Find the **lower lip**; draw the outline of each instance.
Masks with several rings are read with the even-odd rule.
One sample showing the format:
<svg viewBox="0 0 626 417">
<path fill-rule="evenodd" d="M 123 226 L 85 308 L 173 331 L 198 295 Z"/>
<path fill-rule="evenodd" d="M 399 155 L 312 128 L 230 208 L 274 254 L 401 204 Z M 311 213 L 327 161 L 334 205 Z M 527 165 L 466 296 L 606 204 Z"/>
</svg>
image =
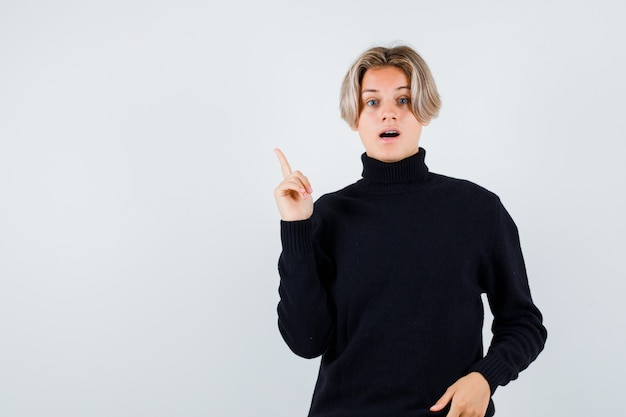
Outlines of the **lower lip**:
<svg viewBox="0 0 626 417">
<path fill-rule="evenodd" d="M 380 137 L 381 142 L 386 143 L 384 144 L 396 142 L 398 140 L 399 136 L 395 136 L 397 137 Z"/>
</svg>

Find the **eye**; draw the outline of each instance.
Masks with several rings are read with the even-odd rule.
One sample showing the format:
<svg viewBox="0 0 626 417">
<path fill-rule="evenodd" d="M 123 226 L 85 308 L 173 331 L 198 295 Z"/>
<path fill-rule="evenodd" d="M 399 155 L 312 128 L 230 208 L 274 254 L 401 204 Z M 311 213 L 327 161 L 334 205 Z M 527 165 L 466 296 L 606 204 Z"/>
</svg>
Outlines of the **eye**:
<svg viewBox="0 0 626 417">
<path fill-rule="evenodd" d="M 404 105 L 409 104 L 410 101 L 409 98 L 405 97 L 401 97 L 403 98 L 399 98 L 398 101 L 399 104 Z"/>
<path fill-rule="evenodd" d="M 372 107 L 377 105 L 378 104 L 378 100 L 374 99 L 370 99 L 365 102 L 366 105 Z"/>
</svg>

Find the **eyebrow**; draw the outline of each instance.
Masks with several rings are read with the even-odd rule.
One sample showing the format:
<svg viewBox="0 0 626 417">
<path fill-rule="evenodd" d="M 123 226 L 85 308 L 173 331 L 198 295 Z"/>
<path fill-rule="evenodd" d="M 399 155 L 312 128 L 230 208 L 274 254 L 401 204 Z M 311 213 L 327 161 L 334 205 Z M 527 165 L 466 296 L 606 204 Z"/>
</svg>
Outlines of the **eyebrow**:
<svg viewBox="0 0 626 417">
<path fill-rule="evenodd" d="M 375 93 L 379 92 L 379 90 L 373 89 L 366 89 L 362 91 L 361 94 L 374 92 Z M 396 90 L 409 89 L 410 91 L 410 86 L 401 86 L 397 88 L 396 89 Z"/>
</svg>

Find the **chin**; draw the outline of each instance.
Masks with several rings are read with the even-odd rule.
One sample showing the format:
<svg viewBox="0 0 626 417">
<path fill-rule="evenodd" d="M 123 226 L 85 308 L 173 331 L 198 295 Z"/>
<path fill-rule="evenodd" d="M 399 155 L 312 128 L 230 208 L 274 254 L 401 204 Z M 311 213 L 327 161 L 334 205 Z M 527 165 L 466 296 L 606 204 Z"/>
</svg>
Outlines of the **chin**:
<svg viewBox="0 0 626 417">
<path fill-rule="evenodd" d="M 376 154 L 378 155 L 373 155 L 372 158 L 376 159 L 382 162 L 389 163 L 397 162 L 405 158 L 389 154 Z"/>
<path fill-rule="evenodd" d="M 419 150 L 415 150 L 417 151 L 407 152 L 392 151 L 386 152 L 379 152 L 374 154 L 373 158 L 381 161 L 389 163 L 396 162 L 400 161 L 416 154 Z"/>
</svg>

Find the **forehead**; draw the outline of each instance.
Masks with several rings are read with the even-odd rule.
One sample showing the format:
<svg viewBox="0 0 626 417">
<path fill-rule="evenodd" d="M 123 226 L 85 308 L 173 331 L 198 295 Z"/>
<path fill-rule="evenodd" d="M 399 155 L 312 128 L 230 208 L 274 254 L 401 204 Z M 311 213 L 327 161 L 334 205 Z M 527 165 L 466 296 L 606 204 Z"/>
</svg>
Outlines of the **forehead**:
<svg viewBox="0 0 626 417">
<path fill-rule="evenodd" d="M 361 84 L 361 92 L 368 90 L 380 91 L 388 89 L 410 88 L 410 82 L 405 72 L 400 68 L 393 66 L 387 66 L 385 67 L 369 69 L 364 74 Z"/>
</svg>

